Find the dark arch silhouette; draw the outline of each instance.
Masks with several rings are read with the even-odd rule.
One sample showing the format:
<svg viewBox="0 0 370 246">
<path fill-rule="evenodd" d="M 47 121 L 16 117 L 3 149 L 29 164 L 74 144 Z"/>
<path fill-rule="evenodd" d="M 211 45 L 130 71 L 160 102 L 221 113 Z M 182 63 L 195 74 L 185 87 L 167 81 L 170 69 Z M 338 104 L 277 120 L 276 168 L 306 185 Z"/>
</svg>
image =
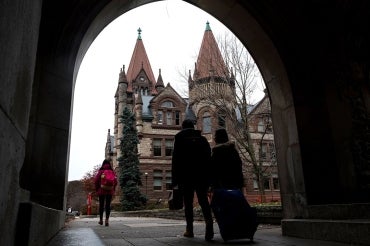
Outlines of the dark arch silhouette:
<svg viewBox="0 0 370 246">
<path fill-rule="evenodd" d="M 353 225 L 346 231 L 338 219 L 369 218 L 370 187 L 369 182 L 369 114 L 370 20 L 370 3 L 366 1 L 334 1 L 317 4 L 310 2 L 271 2 L 252 1 L 190 0 L 186 2 L 201 8 L 216 17 L 236 35 L 248 49 L 258 65 L 266 84 L 271 102 L 284 215 L 283 234 L 338 241 L 353 240 L 333 234 L 350 235 L 359 228 Z M 13 245 L 16 236 L 25 235 L 22 240 L 42 244 L 63 226 L 64 218 L 64 194 L 68 171 L 68 160 L 74 84 L 79 66 L 89 46 L 102 29 L 118 16 L 140 5 L 137 1 L 82 0 L 78 1 L 64 0 L 25 3 L 19 0 L 14 0 L 2 6 L 0 12 L 3 22 L 0 26 L 2 50 L 6 53 L 0 67 L 2 76 L 0 104 L 1 108 L 1 165 L 5 171 L 0 174 L 3 189 L 12 191 L 2 197 L 4 206 L 0 206 L 0 220 L 10 222 L 0 227 L 2 239 L 6 244 Z M 326 235 L 305 230 L 313 220 L 318 231 L 325 227 L 315 219 L 334 219 L 335 233 Z M 291 228 L 298 224 L 303 230 Z M 153 2 L 142 0 L 142 4 Z"/>
</svg>

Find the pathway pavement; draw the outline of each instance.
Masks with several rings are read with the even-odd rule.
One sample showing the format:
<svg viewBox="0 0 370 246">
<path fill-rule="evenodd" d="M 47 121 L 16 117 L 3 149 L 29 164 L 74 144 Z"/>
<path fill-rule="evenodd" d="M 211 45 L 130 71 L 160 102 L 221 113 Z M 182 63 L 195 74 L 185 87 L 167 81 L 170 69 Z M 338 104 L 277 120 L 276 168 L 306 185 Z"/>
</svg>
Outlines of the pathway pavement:
<svg viewBox="0 0 370 246">
<path fill-rule="evenodd" d="M 220 236 L 217 224 L 214 224 L 215 234 L 214 241 L 208 243 L 204 239 L 205 229 L 204 222 L 194 222 L 194 228 L 195 238 L 186 238 L 182 236 L 185 226 L 184 220 L 176 220 L 142 217 L 111 217 L 109 227 L 99 225 L 97 218 L 77 218 L 67 223 L 65 227 L 46 245 L 49 246 L 114 246 L 118 245 L 123 246 L 194 246 L 210 245 L 214 246 L 219 245 L 234 245 L 279 246 L 339 246 L 350 245 L 341 243 L 295 238 L 282 236 L 281 230 L 280 226 L 272 225 L 260 225 L 255 235 L 253 243 L 249 240 L 241 240 L 224 242 Z"/>
</svg>

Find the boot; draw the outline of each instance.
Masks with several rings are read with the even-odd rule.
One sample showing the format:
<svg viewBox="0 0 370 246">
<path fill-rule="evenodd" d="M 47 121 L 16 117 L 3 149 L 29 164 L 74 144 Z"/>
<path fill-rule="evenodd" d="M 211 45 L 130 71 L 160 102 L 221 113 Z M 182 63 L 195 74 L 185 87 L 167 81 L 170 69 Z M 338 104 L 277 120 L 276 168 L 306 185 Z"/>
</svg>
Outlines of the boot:
<svg viewBox="0 0 370 246">
<path fill-rule="evenodd" d="M 194 236 L 193 229 L 193 225 L 187 225 L 186 228 L 186 230 L 183 235 L 185 237 L 193 238 Z"/>
<path fill-rule="evenodd" d="M 109 226 L 109 219 L 107 217 L 105 221 L 105 226 Z"/>
<path fill-rule="evenodd" d="M 98 224 L 103 225 L 103 219 L 101 217 L 98 223 Z"/>
</svg>

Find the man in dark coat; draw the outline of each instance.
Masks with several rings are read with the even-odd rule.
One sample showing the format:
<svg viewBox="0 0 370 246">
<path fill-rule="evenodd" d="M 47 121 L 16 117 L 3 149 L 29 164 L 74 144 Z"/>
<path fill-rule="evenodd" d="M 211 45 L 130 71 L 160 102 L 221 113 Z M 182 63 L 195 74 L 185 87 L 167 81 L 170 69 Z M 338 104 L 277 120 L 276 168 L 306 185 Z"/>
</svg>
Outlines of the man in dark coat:
<svg viewBox="0 0 370 246">
<path fill-rule="evenodd" d="M 184 234 L 185 237 L 194 237 L 193 228 L 193 208 L 194 192 L 196 192 L 199 204 L 200 204 L 206 225 L 206 232 L 205 239 L 208 241 L 212 240 L 214 235 L 213 228 L 213 220 L 210 205 L 208 199 L 208 191 L 210 184 L 210 162 L 211 150 L 210 145 L 205 137 L 201 135 L 200 131 L 194 129 L 194 123 L 190 120 L 184 120 L 182 124 L 182 130 L 178 133 L 175 136 L 174 146 L 172 158 L 172 185 L 175 189 L 177 187 L 183 191 L 186 223 L 186 230 Z"/>
</svg>

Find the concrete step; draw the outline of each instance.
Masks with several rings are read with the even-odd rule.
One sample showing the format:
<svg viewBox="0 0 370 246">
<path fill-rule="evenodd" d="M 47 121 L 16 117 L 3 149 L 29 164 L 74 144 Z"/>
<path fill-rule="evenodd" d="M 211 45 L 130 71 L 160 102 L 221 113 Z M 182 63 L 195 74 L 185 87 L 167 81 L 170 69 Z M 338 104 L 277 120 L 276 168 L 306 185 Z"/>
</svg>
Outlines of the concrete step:
<svg viewBox="0 0 370 246">
<path fill-rule="evenodd" d="M 318 240 L 332 241 L 344 243 L 348 243 L 352 245 L 370 245 L 370 220 L 368 219 L 335 220 L 307 219 L 283 219 L 281 222 L 283 236 L 289 236 L 302 238 L 306 238 Z"/>
</svg>

